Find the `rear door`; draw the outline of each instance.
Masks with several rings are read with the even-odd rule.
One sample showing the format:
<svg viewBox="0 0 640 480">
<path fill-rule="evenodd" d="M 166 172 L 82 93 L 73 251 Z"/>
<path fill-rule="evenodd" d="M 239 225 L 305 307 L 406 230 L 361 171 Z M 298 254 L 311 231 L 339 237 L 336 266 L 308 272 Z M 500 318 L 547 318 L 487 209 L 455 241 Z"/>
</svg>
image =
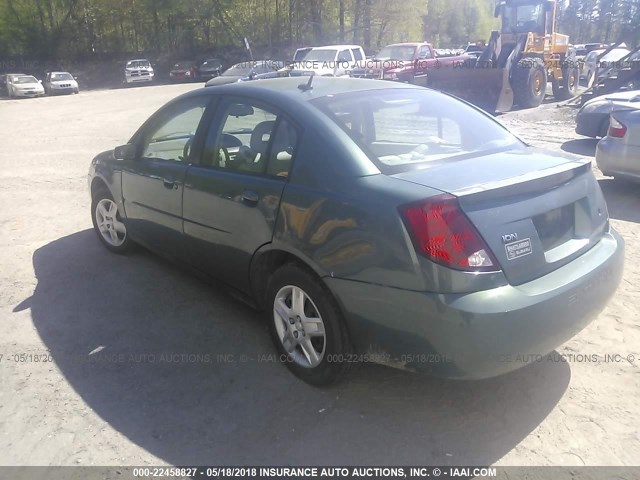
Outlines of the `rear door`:
<svg viewBox="0 0 640 480">
<path fill-rule="evenodd" d="M 237 97 L 221 99 L 207 134 L 207 139 L 198 163 L 189 169 L 185 184 L 183 218 L 192 264 L 243 291 L 249 291 L 249 268 L 252 256 L 258 248 L 271 241 L 282 194 L 288 179 L 300 131 L 292 121 L 276 108 L 252 99 Z"/>
<path fill-rule="evenodd" d="M 122 188 L 124 205 L 127 217 L 127 225 L 133 237 L 172 256 L 183 258 L 184 251 L 182 221 L 182 199 L 185 176 L 190 164 L 190 150 L 211 96 L 197 96 L 170 105 L 156 114 L 139 134 L 136 140 L 137 154 L 135 160 L 123 161 L 122 176 Z"/>
</svg>

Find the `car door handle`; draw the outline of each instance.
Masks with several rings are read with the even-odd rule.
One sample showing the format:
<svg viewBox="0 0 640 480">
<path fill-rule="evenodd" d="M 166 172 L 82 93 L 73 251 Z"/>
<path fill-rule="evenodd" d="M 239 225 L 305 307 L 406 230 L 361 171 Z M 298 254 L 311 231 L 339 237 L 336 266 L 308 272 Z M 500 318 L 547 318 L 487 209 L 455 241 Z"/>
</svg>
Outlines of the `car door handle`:
<svg viewBox="0 0 640 480">
<path fill-rule="evenodd" d="M 247 190 L 242 193 L 242 198 L 243 202 L 250 204 L 251 206 L 255 206 L 258 202 L 259 200 L 259 196 L 256 192 L 250 191 Z"/>
<path fill-rule="evenodd" d="M 177 189 L 178 187 L 178 186 L 175 181 L 170 180 L 166 179 L 163 179 L 163 186 L 168 189 Z"/>
</svg>

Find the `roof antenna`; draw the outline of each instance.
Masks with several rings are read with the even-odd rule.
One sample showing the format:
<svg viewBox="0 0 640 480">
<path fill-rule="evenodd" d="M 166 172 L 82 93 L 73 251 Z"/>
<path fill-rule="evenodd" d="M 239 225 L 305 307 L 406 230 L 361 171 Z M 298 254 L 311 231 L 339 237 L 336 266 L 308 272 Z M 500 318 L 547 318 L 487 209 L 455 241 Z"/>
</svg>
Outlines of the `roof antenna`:
<svg viewBox="0 0 640 480">
<path fill-rule="evenodd" d="M 313 89 L 312 82 L 313 82 L 314 74 L 311 74 L 309 79 L 307 83 L 303 83 L 299 85 L 298 84 L 298 89 L 299 89 L 303 92 L 309 91 Z"/>
</svg>

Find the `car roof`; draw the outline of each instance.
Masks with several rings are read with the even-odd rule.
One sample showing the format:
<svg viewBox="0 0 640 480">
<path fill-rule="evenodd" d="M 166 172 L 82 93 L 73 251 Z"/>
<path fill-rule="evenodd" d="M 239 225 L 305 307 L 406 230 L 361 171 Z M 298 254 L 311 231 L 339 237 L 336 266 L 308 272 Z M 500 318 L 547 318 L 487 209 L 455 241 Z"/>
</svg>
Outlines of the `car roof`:
<svg viewBox="0 0 640 480">
<path fill-rule="evenodd" d="M 295 77 L 268 79 L 250 82 L 244 82 L 215 86 L 205 87 L 186 94 L 184 96 L 197 95 L 205 93 L 219 93 L 227 95 L 242 95 L 247 94 L 266 98 L 271 95 L 278 96 L 285 96 L 296 101 L 310 101 L 318 98 L 346 93 L 355 93 L 375 90 L 394 89 L 418 89 L 415 85 L 378 80 L 351 78 L 341 78 L 313 76 L 312 89 L 307 91 L 297 87 L 307 84 L 309 77 Z"/>
<path fill-rule="evenodd" d="M 416 46 L 427 45 L 427 43 L 425 42 L 401 42 L 403 43 L 398 43 L 387 45 L 388 47 L 401 46 Z"/>
<path fill-rule="evenodd" d="M 341 49 L 361 48 L 361 46 L 357 45 L 348 45 L 344 44 L 346 45 L 329 45 L 317 47 L 312 47 L 312 50 L 327 50 L 332 49 L 330 50 Z"/>
</svg>

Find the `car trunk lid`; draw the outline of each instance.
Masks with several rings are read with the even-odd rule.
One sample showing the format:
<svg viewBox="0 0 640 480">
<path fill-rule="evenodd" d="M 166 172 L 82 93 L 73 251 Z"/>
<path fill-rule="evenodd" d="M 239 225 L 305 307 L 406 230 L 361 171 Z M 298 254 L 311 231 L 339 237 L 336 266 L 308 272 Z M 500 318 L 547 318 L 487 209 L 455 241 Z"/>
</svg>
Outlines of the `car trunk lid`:
<svg viewBox="0 0 640 480">
<path fill-rule="evenodd" d="M 576 258 L 597 243 L 602 236 L 608 223 L 608 214 L 600 188 L 591 171 L 590 161 L 572 156 L 549 154 L 533 148 L 526 148 L 521 150 L 495 153 L 478 157 L 435 163 L 427 168 L 396 174 L 396 178 L 437 189 L 457 197 L 460 207 L 475 226 L 497 259 L 508 281 L 515 286 L 543 276 Z"/>
</svg>

